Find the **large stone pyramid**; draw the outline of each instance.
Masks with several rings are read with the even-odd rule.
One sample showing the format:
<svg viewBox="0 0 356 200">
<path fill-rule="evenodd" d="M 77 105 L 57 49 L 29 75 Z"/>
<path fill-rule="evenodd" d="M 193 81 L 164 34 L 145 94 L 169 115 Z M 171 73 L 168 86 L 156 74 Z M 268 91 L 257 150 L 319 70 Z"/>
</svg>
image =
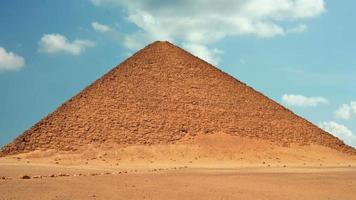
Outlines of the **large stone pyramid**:
<svg viewBox="0 0 356 200">
<path fill-rule="evenodd" d="M 154 42 L 138 52 L 116 67 L 72 98 L 2 149 L 3 155 L 40 150 L 52 149 L 68 151 L 76 150 L 89 144 L 118 144 L 122 145 L 139 144 L 147 145 L 175 143 L 188 134 L 192 136 L 199 134 L 227 133 L 233 136 L 244 136 L 269 140 L 279 145 L 288 145 L 292 144 L 307 145 L 314 144 L 329 147 L 344 152 L 354 153 L 355 150 L 330 134 L 324 131 L 243 83 L 237 80 L 206 62 L 167 42 Z"/>
</svg>

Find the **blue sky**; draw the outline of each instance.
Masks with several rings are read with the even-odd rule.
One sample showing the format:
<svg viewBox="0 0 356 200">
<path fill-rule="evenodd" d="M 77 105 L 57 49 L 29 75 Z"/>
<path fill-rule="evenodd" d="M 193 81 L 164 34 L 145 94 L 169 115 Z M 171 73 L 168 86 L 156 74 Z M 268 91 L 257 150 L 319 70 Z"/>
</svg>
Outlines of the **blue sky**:
<svg viewBox="0 0 356 200">
<path fill-rule="evenodd" d="M 218 1 L 198 0 L 193 2 L 185 0 L 179 1 L 141 0 L 136 1 L 122 0 L 71 0 L 55 1 L 46 0 L 28 1 L 0 1 L 0 146 L 9 142 L 79 91 L 128 57 L 134 52 L 155 40 L 168 40 L 188 50 L 277 101 L 281 103 L 300 115 L 344 140 L 348 144 L 356 146 L 356 28 L 353 24 L 356 17 L 353 9 L 356 5 L 356 1 L 300 0 L 226 0 Z"/>
</svg>

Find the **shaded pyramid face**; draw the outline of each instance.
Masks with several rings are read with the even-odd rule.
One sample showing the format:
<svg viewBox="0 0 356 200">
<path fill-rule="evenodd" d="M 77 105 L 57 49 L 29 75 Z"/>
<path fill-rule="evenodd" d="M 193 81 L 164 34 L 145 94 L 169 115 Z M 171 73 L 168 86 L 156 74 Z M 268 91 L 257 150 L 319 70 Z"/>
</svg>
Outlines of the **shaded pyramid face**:
<svg viewBox="0 0 356 200">
<path fill-rule="evenodd" d="M 136 144 L 150 145 L 155 144 L 171 144 L 188 135 L 223 133 L 269 140 L 281 145 L 297 144 L 302 145 L 316 144 L 328 147 L 344 152 L 355 152 L 352 148 L 345 145 L 338 139 L 299 117 L 283 107 L 218 69 L 183 50 L 167 42 L 154 42 L 138 52 L 89 86 L 25 132 L 14 141 L 3 148 L 3 154 L 9 154 L 48 149 L 65 150 L 75 150 L 89 144 L 121 144 L 125 145 Z"/>
</svg>

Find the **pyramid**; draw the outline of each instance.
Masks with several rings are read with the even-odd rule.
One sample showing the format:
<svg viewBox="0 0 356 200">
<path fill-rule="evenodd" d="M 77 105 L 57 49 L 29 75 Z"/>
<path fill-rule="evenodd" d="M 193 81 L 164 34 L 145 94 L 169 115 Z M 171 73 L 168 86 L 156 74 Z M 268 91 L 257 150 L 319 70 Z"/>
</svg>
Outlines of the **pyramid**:
<svg viewBox="0 0 356 200">
<path fill-rule="evenodd" d="M 192 136 L 206 134 L 225 133 L 229 135 L 262 139 L 284 146 L 293 144 L 302 145 L 309 145 L 313 144 L 328 147 L 342 152 L 355 154 L 355 149 L 345 145 L 342 141 L 295 114 L 252 88 L 171 43 L 157 41 L 139 51 L 73 97 L 2 149 L 2 155 L 22 153 L 37 150 L 46 150 L 51 149 L 63 151 L 74 151 L 91 144 L 147 145 L 162 144 L 173 144 L 179 141 L 187 135 Z"/>
</svg>

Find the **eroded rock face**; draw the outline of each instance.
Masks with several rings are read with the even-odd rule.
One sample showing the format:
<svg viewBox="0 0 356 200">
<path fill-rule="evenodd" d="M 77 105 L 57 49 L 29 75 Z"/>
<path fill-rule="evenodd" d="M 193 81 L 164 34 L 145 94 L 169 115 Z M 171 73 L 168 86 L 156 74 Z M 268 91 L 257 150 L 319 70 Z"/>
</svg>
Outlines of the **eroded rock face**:
<svg viewBox="0 0 356 200">
<path fill-rule="evenodd" d="M 159 144 L 173 143 L 187 135 L 223 133 L 235 135 L 266 139 L 282 145 L 288 145 L 294 143 L 302 145 L 317 144 L 333 148 L 341 151 L 354 153 L 354 149 L 345 145 L 338 139 L 288 110 L 255 90 L 218 69 L 181 49 L 167 42 L 154 42 L 138 52 L 89 86 L 32 127 L 3 149 L 3 155 L 43 149 L 53 149 L 69 151 L 75 150 L 88 144 L 148 144 Z"/>
</svg>

